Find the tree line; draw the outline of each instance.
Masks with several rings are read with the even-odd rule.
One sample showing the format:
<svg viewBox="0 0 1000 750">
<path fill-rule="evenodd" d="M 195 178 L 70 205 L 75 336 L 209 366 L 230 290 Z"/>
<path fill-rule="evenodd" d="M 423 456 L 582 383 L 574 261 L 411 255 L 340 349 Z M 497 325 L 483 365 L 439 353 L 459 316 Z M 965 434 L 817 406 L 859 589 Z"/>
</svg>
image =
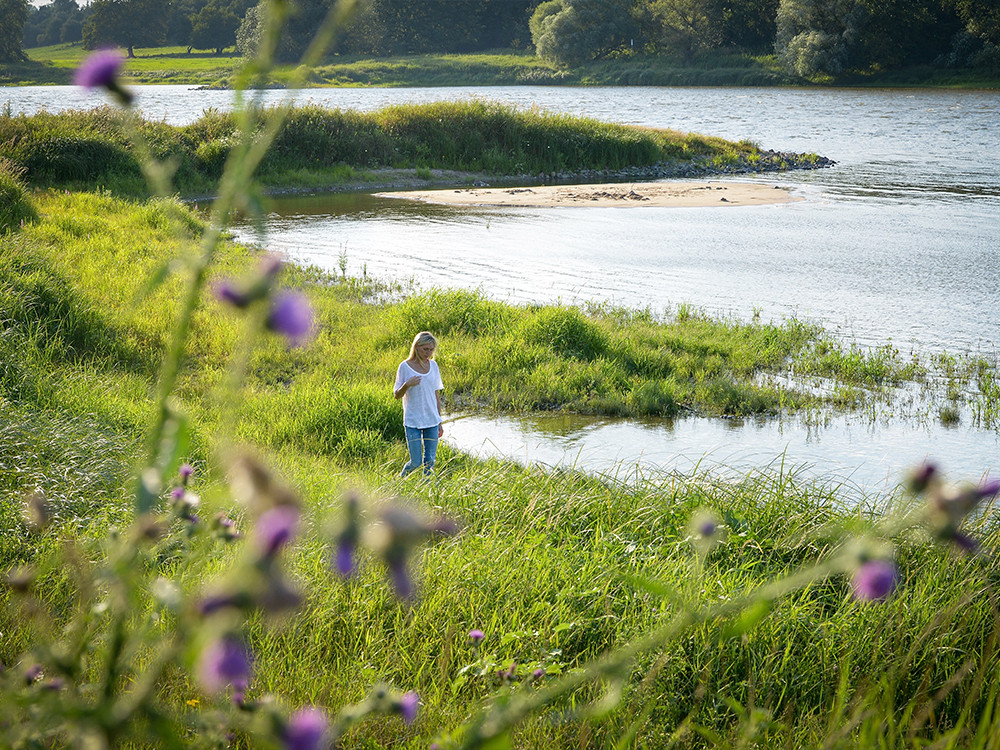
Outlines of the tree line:
<svg viewBox="0 0 1000 750">
<path fill-rule="evenodd" d="M 1000 0 L 742 0 L 547 0 L 536 7 L 528 23 L 538 56 L 564 66 L 575 66 L 591 60 L 637 55 L 664 56 L 689 64 L 697 57 L 722 51 L 776 54 L 788 72 L 805 77 L 836 76 L 848 72 L 873 72 L 914 65 L 966 67 L 978 64 L 1000 67 Z"/>
<path fill-rule="evenodd" d="M 368 0 L 335 44 L 334 52 L 380 56 L 419 53 L 455 53 L 533 47 L 538 56 L 562 67 L 574 67 L 595 60 L 635 57 L 667 58 L 683 65 L 722 53 L 775 54 L 788 72 L 808 78 L 835 77 L 848 72 L 875 72 L 908 66 L 967 67 L 978 65 L 1000 68 L 1000 0 Z M 83 7 L 75 0 L 57 0 L 35 9 L 24 0 L 0 1 L 0 33 L 0 60 L 24 59 L 21 47 L 80 41 L 87 49 L 116 44 L 134 55 L 134 48 L 170 45 L 220 52 L 233 46 L 248 57 L 255 52 L 263 28 L 265 0 L 96 0 Z M 281 61 L 296 61 L 334 0 L 297 0 L 276 53 Z"/>
</svg>

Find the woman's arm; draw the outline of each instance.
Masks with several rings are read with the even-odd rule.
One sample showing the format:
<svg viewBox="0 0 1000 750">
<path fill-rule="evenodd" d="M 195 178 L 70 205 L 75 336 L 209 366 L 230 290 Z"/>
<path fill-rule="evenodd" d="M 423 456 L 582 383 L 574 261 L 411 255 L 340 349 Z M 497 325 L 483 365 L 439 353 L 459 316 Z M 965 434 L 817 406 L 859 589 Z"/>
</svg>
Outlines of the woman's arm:
<svg viewBox="0 0 1000 750">
<path fill-rule="evenodd" d="M 442 391 L 438 389 L 435 393 L 439 418 L 439 433 L 438 438 L 442 437 L 444 433 L 442 421 L 443 419 L 443 404 Z"/>
</svg>

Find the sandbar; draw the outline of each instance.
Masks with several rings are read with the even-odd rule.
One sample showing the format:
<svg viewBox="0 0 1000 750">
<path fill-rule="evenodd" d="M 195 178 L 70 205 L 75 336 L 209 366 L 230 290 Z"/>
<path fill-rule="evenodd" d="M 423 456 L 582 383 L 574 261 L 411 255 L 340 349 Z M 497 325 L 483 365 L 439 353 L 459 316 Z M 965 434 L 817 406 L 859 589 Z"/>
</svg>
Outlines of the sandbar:
<svg viewBox="0 0 1000 750">
<path fill-rule="evenodd" d="M 798 201 L 803 199 L 792 195 L 788 189 L 773 184 L 709 181 L 694 182 L 656 182 L 571 185 L 547 185 L 527 187 L 478 187 L 415 191 L 399 191 L 376 193 L 381 197 L 400 198 L 438 204 L 473 206 L 540 207 L 590 206 L 605 207 L 692 207 L 765 205 Z"/>
</svg>

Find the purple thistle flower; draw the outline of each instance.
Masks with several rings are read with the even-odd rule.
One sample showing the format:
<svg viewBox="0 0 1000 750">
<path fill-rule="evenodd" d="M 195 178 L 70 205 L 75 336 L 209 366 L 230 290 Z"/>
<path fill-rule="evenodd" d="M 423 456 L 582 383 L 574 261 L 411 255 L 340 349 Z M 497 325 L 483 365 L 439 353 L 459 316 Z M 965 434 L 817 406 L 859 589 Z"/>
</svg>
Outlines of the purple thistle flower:
<svg viewBox="0 0 1000 750">
<path fill-rule="evenodd" d="M 961 532 L 955 532 L 951 540 L 960 552 L 969 555 L 973 555 L 978 552 L 980 546 L 977 540 L 969 535 Z"/>
<path fill-rule="evenodd" d="M 124 57 L 117 51 L 110 49 L 102 49 L 96 51 L 85 59 L 76 71 L 73 83 L 91 90 L 98 88 L 112 88 L 116 83 L 116 77 L 124 61 Z"/>
<path fill-rule="evenodd" d="M 398 701 L 398 709 L 404 721 L 408 725 L 412 725 L 416 718 L 420 702 L 419 695 L 414 691 L 409 691 L 401 696 Z"/>
<path fill-rule="evenodd" d="M 703 537 L 711 537 L 716 533 L 717 526 L 714 520 L 704 520 L 701 524 L 698 530 Z"/>
<path fill-rule="evenodd" d="M 172 488 L 170 494 L 171 500 L 177 501 L 181 500 L 185 496 L 185 491 L 184 487 L 179 486 Z"/>
<path fill-rule="evenodd" d="M 26 684 L 31 684 L 33 683 L 43 676 L 44 669 L 41 664 L 34 664 L 25 671 L 24 676 Z"/>
<path fill-rule="evenodd" d="M 274 279 L 283 266 L 283 261 L 279 256 L 272 254 L 268 254 L 261 258 L 259 266 L 259 270 L 262 277 L 269 281 Z"/>
<path fill-rule="evenodd" d="M 179 468 L 179 474 L 182 480 L 186 483 L 194 473 L 194 467 L 189 463 L 183 463 Z"/>
<path fill-rule="evenodd" d="M 213 289 L 214 295 L 218 300 L 240 309 L 247 307 L 252 302 L 250 295 L 240 290 L 231 280 L 224 279 L 214 284 Z"/>
<path fill-rule="evenodd" d="M 862 564 L 854 572 L 851 583 L 855 598 L 868 601 L 874 601 L 886 599 L 895 589 L 898 581 L 898 574 L 895 564 L 887 560 L 872 560 Z"/>
<path fill-rule="evenodd" d="M 978 492 L 979 500 L 987 499 L 996 495 L 1000 494 L 1000 479 L 994 479 L 979 487 Z"/>
<path fill-rule="evenodd" d="M 414 595 L 414 589 L 413 582 L 408 572 L 405 558 L 387 560 L 387 565 L 395 593 L 398 598 L 402 600 L 410 600 Z"/>
<path fill-rule="evenodd" d="M 535 680 L 539 680 L 545 677 L 547 674 L 546 670 L 542 668 L 537 668 L 533 671 L 532 675 Z"/>
<path fill-rule="evenodd" d="M 327 718 L 321 710 L 314 708 L 304 708 L 293 714 L 289 719 L 285 727 L 282 739 L 284 747 L 288 750 L 319 750 L 324 747 L 327 731 Z"/>
<path fill-rule="evenodd" d="M 256 546 L 264 557 L 268 558 L 272 557 L 294 537 L 296 533 L 299 519 L 299 509 L 290 505 L 278 505 L 262 513 L 258 519 L 254 531 L 254 538 Z"/>
<path fill-rule="evenodd" d="M 233 593 L 225 592 L 207 595 L 197 603 L 196 608 L 199 613 L 203 616 L 207 616 L 224 609 L 232 607 L 240 607 L 243 597 Z"/>
<path fill-rule="evenodd" d="M 353 538 L 341 538 L 338 542 L 336 550 L 334 564 L 337 571 L 342 577 L 347 578 L 351 576 L 355 569 L 355 561 L 354 557 L 355 549 L 355 544 Z"/>
<path fill-rule="evenodd" d="M 476 645 L 482 642 L 485 638 L 485 634 L 482 630 L 478 629 L 471 629 L 468 635 L 469 639 Z"/>
<path fill-rule="evenodd" d="M 251 657 L 244 644 L 236 637 L 227 635 L 212 643 L 202 652 L 199 667 L 199 679 L 205 689 L 211 693 L 217 693 L 229 684 L 239 691 L 245 691 L 251 675 Z"/>
<path fill-rule="evenodd" d="M 304 344 L 310 337 L 313 327 L 313 312 L 308 300 L 301 294 L 290 292 L 275 295 L 266 324 L 269 329 L 286 337 L 292 346 L 299 346 Z"/>
</svg>

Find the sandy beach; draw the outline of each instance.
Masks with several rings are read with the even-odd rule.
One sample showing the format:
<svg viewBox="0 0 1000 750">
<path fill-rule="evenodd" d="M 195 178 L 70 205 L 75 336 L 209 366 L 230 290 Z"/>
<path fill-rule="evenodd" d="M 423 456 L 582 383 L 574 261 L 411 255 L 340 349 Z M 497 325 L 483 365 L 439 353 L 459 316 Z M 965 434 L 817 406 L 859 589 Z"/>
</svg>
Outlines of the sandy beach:
<svg viewBox="0 0 1000 750">
<path fill-rule="evenodd" d="M 616 207 L 690 207 L 759 205 L 791 202 L 803 199 L 791 195 L 787 189 L 771 184 L 710 181 L 693 182 L 660 182 L 571 185 L 549 185 L 530 187 L 485 187 L 416 191 L 398 191 L 377 193 L 381 197 L 400 198 L 447 205 L 534 207 L 591 206 Z"/>
</svg>

